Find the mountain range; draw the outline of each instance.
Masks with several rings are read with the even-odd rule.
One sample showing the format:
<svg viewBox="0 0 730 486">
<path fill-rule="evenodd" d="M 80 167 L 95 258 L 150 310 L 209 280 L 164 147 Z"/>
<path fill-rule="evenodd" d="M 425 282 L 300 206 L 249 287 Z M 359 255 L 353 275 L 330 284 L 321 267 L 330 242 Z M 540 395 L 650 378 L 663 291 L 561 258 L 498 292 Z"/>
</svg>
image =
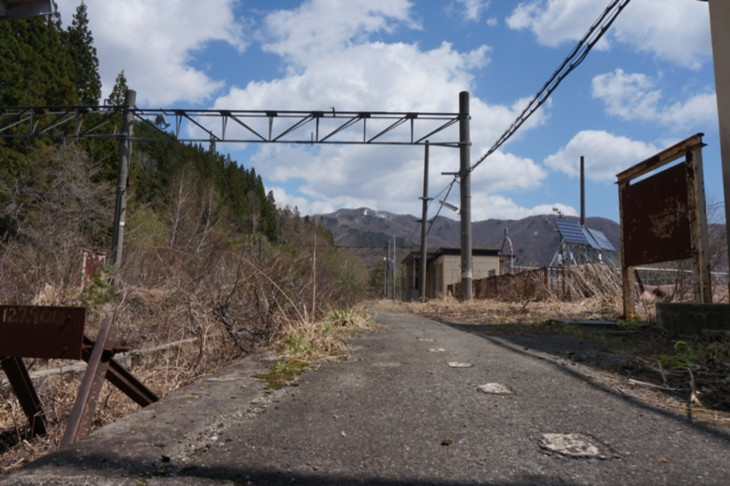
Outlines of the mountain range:
<svg viewBox="0 0 730 486">
<path fill-rule="evenodd" d="M 421 224 L 419 219 L 410 215 L 400 215 L 364 208 L 352 209 L 341 209 L 332 213 L 313 216 L 333 234 L 336 246 L 349 248 L 370 266 L 382 260 L 387 242 L 395 236 L 397 249 L 412 251 L 420 247 Z M 472 248 L 492 248 L 501 249 L 507 232 L 514 248 L 516 266 L 541 266 L 549 264 L 560 242 L 560 237 L 552 221 L 557 215 L 539 215 L 516 220 L 503 220 L 491 219 L 472 223 Z M 438 215 L 430 224 L 427 244 L 428 248 L 460 247 L 460 221 Z M 602 232 L 618 251 L 620 238 L 620 226 L 608 218 L 590 217 L 585 220 L 588 227 Z M 397 260 L 402 260 L 406 253 L 398 253 Z M 566 218 L 574 221 L 578 218 Z M 507 245 L 505 252 L 509 252 Z"/>
</svg>

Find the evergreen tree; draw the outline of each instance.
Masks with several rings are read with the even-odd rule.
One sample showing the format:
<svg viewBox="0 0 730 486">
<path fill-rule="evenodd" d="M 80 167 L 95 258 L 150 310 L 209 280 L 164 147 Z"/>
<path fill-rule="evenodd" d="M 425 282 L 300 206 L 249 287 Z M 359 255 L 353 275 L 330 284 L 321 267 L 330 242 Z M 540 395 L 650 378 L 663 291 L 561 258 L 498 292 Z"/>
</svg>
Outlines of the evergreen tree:
<svg viewBox="0 0 730 486">
<path fill-rule="evenodd" d="M 93 37 L 89 27 L 86 4 L 82 2 L 77 8 L 71 25 L 67 30 L 66 35 L 69 53 L 73 60 L 74 74 L 74 81 L 80 101 L 83 105 L 97 105 L 101 96 L 101 82 L 98 72 L 99 62 L 97 56 L 96 49 L 93 44 Z"/>
<path fill-rule="evenodd" d="M 57 105 L 77 105 L 78 97 L 73 87 L 72 61 L 65 48 L 61 38 L 60 19 L 57 15 L 47 18 L 34 18 L 14 20 L 10 22 L 0 22 L 0 106 Z"/>
<path fill-rule="evenodd" d="M 128 90 L 127 82 L 126 78 L 124 74 L 124 69 L 116 76 L 115 84 L 108 98 L 108 102 L 110 105 L 119 106 L 124 105 L 126 97 L 126 93 Z"/>
</svg>

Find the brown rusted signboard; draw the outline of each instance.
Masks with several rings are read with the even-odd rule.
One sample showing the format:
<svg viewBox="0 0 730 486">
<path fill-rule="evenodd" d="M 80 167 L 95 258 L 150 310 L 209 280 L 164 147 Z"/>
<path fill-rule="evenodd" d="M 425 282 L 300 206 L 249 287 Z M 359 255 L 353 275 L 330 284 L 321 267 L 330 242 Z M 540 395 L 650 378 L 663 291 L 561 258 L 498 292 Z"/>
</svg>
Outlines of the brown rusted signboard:
<svg viewBox="0 0 730 486">
<path fill-rule="evenodd" d="M 85 308 L 79 307 L 16 306 L 6 305 L 0 305 L 0 357 L 20 358 L 73 359 L 78 360 L 82 358 L 83 333 L 85 318 Z"/>
<path fill-rule="evenodd" d="M 623 232 L 624 266 L 630 266 L 691 258 L 691 246 L 690 223 L 688 210 L 686 164 L 680 164 L 626 187 L 621 193 L 623 213 Z"/>
<path fill-rule="evenodd" d="M 699 133 L 617 174 L 619 191 L 622 243 L 622 274 L 624 314 L 627 318 L 635 315 L 635 269 L 637 265 L 690 258 L 693 266 L 695 302 L 712 303 L 712 294 L 708 250 L 702 158 L 703 134 Z M 643 179 L 642 178 L 683 157 L 683 162 Z"/>
</svg>

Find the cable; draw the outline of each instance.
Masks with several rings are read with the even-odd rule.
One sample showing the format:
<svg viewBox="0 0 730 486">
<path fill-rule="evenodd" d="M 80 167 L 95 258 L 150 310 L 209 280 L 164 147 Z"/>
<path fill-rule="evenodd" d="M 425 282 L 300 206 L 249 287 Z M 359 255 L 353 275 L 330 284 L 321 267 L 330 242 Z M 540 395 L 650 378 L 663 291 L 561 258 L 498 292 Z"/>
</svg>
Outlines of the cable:
<svg viewBox="0 0 730 486">
<path fill-rule="evenodd" d="M 600 16 L 592 25 L 584 36 L 573 49 L 511 125 L 482 157 L 469 167 L 468 173 L 472 172 L 488 157 L 498 150 L 544 103 L 567 75 L 580 65 L 594 46 L 610 27 L 618 16 L 631 0 L 612 0 Z M 460 175 L 458 173 L 449 184 L 436 195 L 428 204 L 430 207 L 431 201 L 438 199 L 440 195 L 447 192 L 443 200 L 447 199 L 453 186 L 459 179 Z M 430 221 L 426 234 L 428 235 L 443 206 L 440 205 L 435 215 Z"/>
<path fill-rule="evenodd" d="M 454 176 L 453 180 L 449 184 L 449 185 L 440 191 L 432 201 L 438 199 L 439 196 L 445 192 L 447 192 L 443 200 L 447 199 L 449 195 L 451 190 L 458 179 L 458 176 Z M 436 213 L 429 223 L 429 227 L 427 228 L 426 235 L 428 235 L 436 219 L 439 215 L 444 205 L 440 205 Z"/>
<path fill-rule="evenodd" d="M 469 172 L 471 172 L 487 158 L 500 148 L 544 103 L 567 75 L 580 65 L 594 46 L 602 37 L 621 12 L 631 0 L 612 0 L 608 6 L 570 53 L 510 126 L 499 138 L 485 154 L 470 167 Z"/>
</svg>

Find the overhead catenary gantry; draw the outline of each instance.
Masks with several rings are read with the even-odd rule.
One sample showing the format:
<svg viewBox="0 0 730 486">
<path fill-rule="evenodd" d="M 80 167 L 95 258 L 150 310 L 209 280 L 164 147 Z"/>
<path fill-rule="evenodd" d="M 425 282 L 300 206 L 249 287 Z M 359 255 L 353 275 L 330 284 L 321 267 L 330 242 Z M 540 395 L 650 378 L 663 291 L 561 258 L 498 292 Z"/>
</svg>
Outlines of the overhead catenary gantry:
<svg viewBox="0 0 730 486">
<path fill-rule="evenodd" d="M 459 112 L 340 111 L 333 107 L 318 111 L 199 109 L 157 109 L 136 107 L 136 92 L 128 90 L 124 105 L 54 107 L 50 106 L 0 107 L 0 138 L 102 138 L 122 140 L 111 257 L 115 267 L 121 264 L 127 189 L 126 184 L 131 154 L 132 142 L 170 140 L 186 143 L 245 143 L 321 144 L 341 145 L 440 146 L 460 149 L 461 205 L 462 298 L 471 299 L 472 278 L 471 261 L 471 201 L 469 179 L 470 127 L 469 92 L 459 93 Z M 134 121 L 155 128 L 142 136 L 134 136 Z M 120 119 L 124 123 L 120 132 L 117 127 Z M 453 125 L 459 129 L 448 130 Z"/>
<path fill-rule="evenodd" d="M 133 142 L 172 139 L 187 143 L 249 143 L 407 145 L 424 145 L 429 138 L 432 146 L 460 147 L 459 133 L 448 133 L 446 129 L 459 122 L 459 113 L 433 112 L 348 111 L 338 111 L 334 108 L 324 111 L 198 109 L 158 109 L 105 105 L 92 107 L 84 106 L 58 107 L 45 106 L 25 107 L 0 107 L 0 136 L 8 138 L 48 136 L 63 136 L 69 138 L 123 138 L 124 134 L 111 132 L 107 128 L 124 113 L 131 111 L 135 120 L 155 128 L 159 136 L 132 137 Z"/>
</svg>

